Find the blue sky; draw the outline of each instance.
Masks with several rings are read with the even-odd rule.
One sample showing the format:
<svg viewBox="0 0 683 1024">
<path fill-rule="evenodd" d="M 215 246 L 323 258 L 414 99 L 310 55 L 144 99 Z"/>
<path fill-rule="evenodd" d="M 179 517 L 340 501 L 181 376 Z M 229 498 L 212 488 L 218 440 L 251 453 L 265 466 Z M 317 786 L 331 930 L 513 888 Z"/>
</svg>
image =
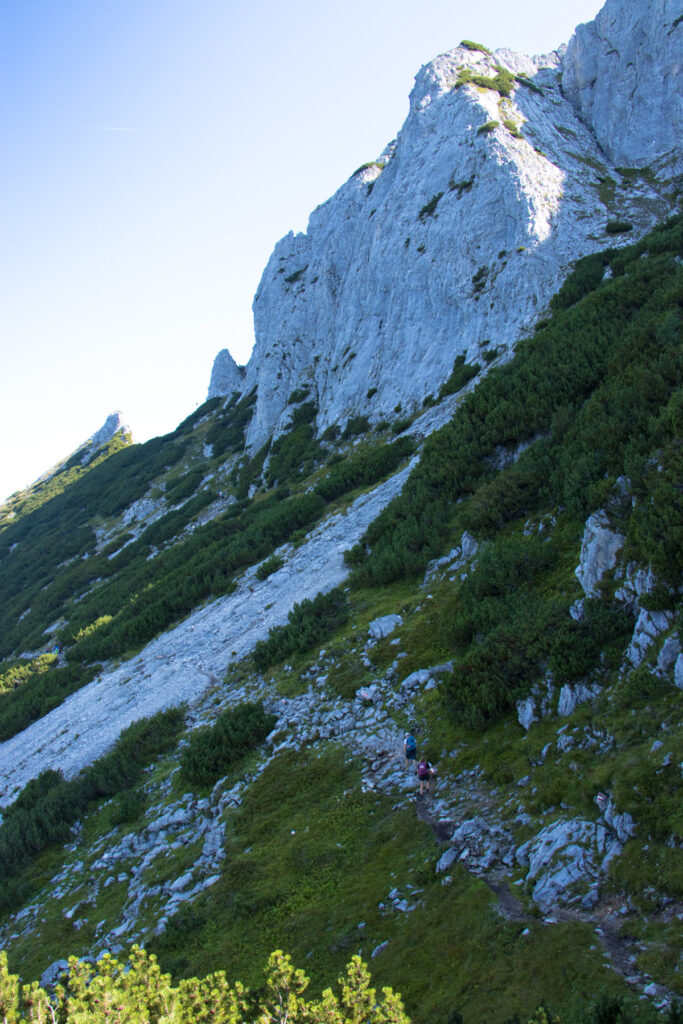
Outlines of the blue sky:
<svg viewBox="0 0 683 1024">
<path fill-rule="evenodd" d="M 568 40 L 575 25 L 595 17 L 601 0 L 548 3 L 544 0 L 433 1 L 424 9 L 403 0 L 325 4 L 311 0 L 257 0 L 248 5 L 219 0 L 0 0 L 0 121 L 4 146 L 0 169 L 0 499 L 29 483 L 98 429 L 112 410 L 120 409 L 138 441 L 171 430 L 206 397 L 213 357 L 226 345 L 240 363 L 247 361 L 253 340 L 250 303 L 273 246 L 288 230 L 305 230 L 308 215 L 362 163 L 377 156 L 398 131 L 406 115 L 414 75 L 422 64 L 466 38 L 532 53 L 546 52 Z"/>
</svg>

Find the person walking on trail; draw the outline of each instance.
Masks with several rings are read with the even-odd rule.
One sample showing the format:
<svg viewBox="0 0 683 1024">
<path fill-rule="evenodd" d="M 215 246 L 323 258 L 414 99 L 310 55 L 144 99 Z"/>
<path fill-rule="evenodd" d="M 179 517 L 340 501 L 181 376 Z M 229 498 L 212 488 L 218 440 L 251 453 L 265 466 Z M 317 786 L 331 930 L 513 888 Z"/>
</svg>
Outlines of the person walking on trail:
<svg viewBox="0 0 683 1024">
<path fill-rule="evenodd" d="M 436 773 L 431 764 L 425 757 L 422 757 L 418 764 L 417 770 L 417 774 L 420 784 L 419 794 L 422 795 L 426 792 L 428 794 L 430 790 L 430 783 L 435 779 Z"/>
<path fill-rule="evenodd" d="M 412 733 L 407 732 L 404 739 L 403 750 L 405 761 L 406 771 L 411 767 L 411 762 L 415 762 L 417 755 L 417 745 L 416 740 Z"/>
</svg>

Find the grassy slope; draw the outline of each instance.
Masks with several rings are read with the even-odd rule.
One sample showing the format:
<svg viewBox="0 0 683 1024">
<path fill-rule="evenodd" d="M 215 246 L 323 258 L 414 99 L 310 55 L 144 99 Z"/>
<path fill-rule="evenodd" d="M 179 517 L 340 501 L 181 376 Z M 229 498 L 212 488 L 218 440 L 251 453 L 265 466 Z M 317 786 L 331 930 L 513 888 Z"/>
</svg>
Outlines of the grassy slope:
<svg viewBox="0 0 683 1024">
<path fill-rule="evenodd" d="M 587 1002 L 601 991 L 626 997 L 625 982 L 605 968 L 592 925 L 576 921 L 545 925 L 523 899 L 525 921 L 506 921 L 495 911 L 495 898 L 485 884 L 458 868 L 448 886 L 432 870 L 439 853 L 430 831 L 403 805 L 362 790 L 359 763 L 332 744 L 296 755 L 281 755 L 252 785 L 241 808 L 226 812 L 227 854 L 220 882 L 188 910 L 178 914 L 165 936 L 153 941 L 163 967 L 187 976 L 224 966 L 230 976 L 257 985 L 266 954 L 278 945 L 288 950 L 318 986 L 331 983 L 354 951 L 367 957 L 386 938 L 390 945 L 372 963 L 374 981 L 401 990 L 416 1022 L 446 1021 L 456 1008 L 470 1021 L 502 1022 L 531 1012 L 543 998 L 566 1019 L 587 1020 Z M 408 530 L 412 572 L 392 572 L 398 582 L 357 586 L 351 597 L 352 621 L 326 643 L 330 687 L 346 697 L 387 669 L 397 650 L 385 641 L 372 650 L 373 667 L 364 669 L 357 654 L 369 619 L 387 612 L 402 611 L 400 674 L 448 659 L 473 660 L 481 638 L 522 605 L 515 580 L 500 575 L 502 590 L 512 581 L 513 602 L 476 589 L 490 585 L 490 574 L 471 574 L 468 584 L 436 578 L 427 597 L 415 574 L 429 557 L 455 544 L 464 525 L 473 530 L 519 572 L 516 553 L 544 552 L 543 532 L 553 557 L 532 557 L 523 579 L 528 609 L 567 607 L 580 593 L 575 577 L 584 514 L 608 498 L 626 457 L 640 500 L 634 512 L 618 504 L 613 510 L 636 558 L 671 543 L 669 472 L 677 466 L 675 390 L 680 379 L 680 322 L 669 316 L 679 298 L 671 281 L 667 299 L 657 307 L 649 338 L 679 359 L 659 364 L 660 381 L 648 392 L 648 415 L 629 417 L 633 437 L 624 432 L 624 390 L 576 397 L 572 414 L 543 413 L 558 448 L 578 451 L 584 465 L 568 493 L 584 497 L 558 516 L 557 506 L 568 494 L 533 488 L 539 474 L 562 481 L 566 468 L 543 441 L 507 470 L 495 475 L 484 460 L 500 443 L 512 448 L 539 427 L 513 415 L 501 422 L 493 404 L 478 465 L 468 464 L 470 499 L 456 507 L 451 491 L 434 541 L 415 545 L 420 536 Z M 646 943 L 639 960 L 657 979 L 680 991 L 679 936 L 661 912 L 667 898 L 683 896 L 678 844 L 682 830 L 679 779 L 662 771 L 650 747 L 666 725 L 666 746 L 677 764 L 683 757 L 683 737 L 677 705 L 678 691 L 654 678 L 647 668 L 620 682 L 615 671 L 626 633 L 618 631 L 607 643 L 607 666 L 590 665 L 605 688 L 597 704 L 581 706 L 566 723 L 577 744 L 564 754 L 555 747 L 541 765 L 543 747 L 557 739 L 557 719 L 543 720 L 524 735 L 509 708 L 536 676 L 528 673 L 495 705 L 483 732 L 462 719 L 457 681 L 420 699 L 419 725 L 446 785 L 456 786 L 463 770 L 478 768 L 483 790 L 510 823 L 521 806 L 538 829 L 561 803 L 573 814 L 592 814 L 595 790 L 611 789 L 621 810 L 631 810 L 639 824 L 639 835 L 612 866 L 605 898 L 633 902 L 623 930 Z M 74 894 L 46 904 L 41 934 L 10 945 L 12 966 L 34 977 L 56 956 L 97 949 L 96 922 L 115 923 L 123 901 L 123 885 L 98 888 L 79 933 L 63 914 L 74 905 Z M 115 804 L 93 811 L 83 823 L 83 840 L 71 852 L 49 851 L 30 870 L 36 884 L 46 883 L 62 860 L 84 860 L 82 895 L 88 899 L 89 845 L 111 829 Z M 619 282 L 602 284 L 604 262 L 583 264 L 555 305 L 556 315 L 580 319 L 584 296 L 594 313 L 600 289 L 613 302 Z M 429 474 L 453 443 L 451 426 L 434 440 L 397 513 L 402 522 L 409 522 L 411 497 L 430 485 Z M 381 913 L 390 888 L 409 884 L 421 890 L 418 907 L 409 914 Z M 397 523 L 396 506 L 372 530 L 373 552 L 356 558 L 370 581 L 387 532 Z M 312 654 L 291 661 L 294 671 L 272 673 L 284 693 L 303 689 Z M 154 879 L 177 877 L 195 857 L 191 847 L 152 871 Z M 609 731 L 615 742 L 602 756 L 583 744 L 586 728 Z M 462 594 L 480 611 L 486 601 L 492 620 L 472 632 Z M 625 275 L 639 272 L 643 248 L 620 256 Z M 636 357 L 633 387 L 649 381 Z M 168 777 L 174 759 L 159 764 L 153 779 Z M 623 350 L 607 363 L 624 377 Z M 662 468 L 654 480 L 647 466 L 654 451 Z M 227 777 L 226 789 L 249 767 L 249 761 Z M 526 536 L 528 521 L 545 529 L 533 539 Z M 638 337 L 633 332 L 625 342 L 638 357 Z M 670 260 L 668 251 L 659 234 L 659 259 Z M 151 903 L 146 912 L 151 923 L 159 910 Z M 622 439 L 611 449 L 604 440 L 612 435 Z M 500 373 L 488 388 L 505 387 Z M 520 843 L 534 829 L 515 831 Z M 600 459 L 596 472 L 589 442 Z"/>
</svg>

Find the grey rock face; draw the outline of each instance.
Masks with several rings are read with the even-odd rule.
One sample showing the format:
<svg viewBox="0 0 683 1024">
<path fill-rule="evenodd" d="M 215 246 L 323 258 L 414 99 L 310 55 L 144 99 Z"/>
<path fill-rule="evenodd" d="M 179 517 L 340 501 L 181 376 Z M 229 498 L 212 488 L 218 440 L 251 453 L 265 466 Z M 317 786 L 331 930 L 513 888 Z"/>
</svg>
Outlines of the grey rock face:
<svg viewBox="0 0 683 1024">
<path fill-rule="evenodd" d="M 658 636 L 670 627 L 672 620 L 671 612 L 652 612 L 642 608 L 637 618 L 631 642 L 626 652 L 625 656 L 628 662 L 635 667 L 641 664 L 648 650 Z"/>
<path fill-rule="evenodd" d="M 552 701 L 555 691 L 553 673 L 548 671 L 544 680 L 544 684 L 535 685 L 527 698 L 519 700 L 516 705 L 519 724 L 527 731 L 533 723 L 550 714 Z"/>
<path fill-rule="evenodd" d="M 608 0 L 593 22 L 578 26 L 567 48 L 563 63 L 562 88 L 582 119 L 593 131 L 602 149 L 617 166 L 641 167 L 663 160 L 671 169 L 680 171 L 683 166 L 680 143 L 683 126 L 683 65 L 679 56 L 683 50 L 683 29 L 680 0 Z"/>
<path fill-rule="evenodd" d="M 629 562 L 624 569 L 619 568 L 615 574 L 615 578 L 623 579 L 623 582 L 615 592 L 615 598 L 635 613 L 640 612 L 642 596 L 652 592 L 658 582 L 650 566 L 646 569 L 641 568 L 634 562 Z"/>
<path fill-rule="evenodd" d="M 233 392 L 242 390 L 245 372 L 244 368 L 237 365 L 228 349 L 223 349 L 217 355 L 214 361 L 207 399 L 223 395 L 229 395 Z"/>
<path fill-rule="evenodd" d="M 502 49 L 493 56 L 456 47 L 420 69 L 410 99 L 410 112 L 398 136 L 377 160 L 363 167 L 311 215 L 306 233 L 289 234 L 278 243 L 265 269 L 254 300 L 255 346 L 240 390 L 259 389 L 247 440 L 252 449 L 285 427 L 290 414 L 286 400 L 292 390 L 306 386 L 319 408 L 318 430 L 361 413 L 376 421 L 391 415 L 399 403 L 404 412 L 417 410 L 426 396 L 437 393 L 459 355 L 483 365 L 482 349 L 493 338 L 502 359 L 544 308 L 573 260 L 614 240 L 604 232 L 608 218 L 627 217 L 638 234 L 671 208 L 665 188 L 645 181 L 618 192 L 608 212 L 596 192 L 596 172 L 618 179 L 592 133 L 624 84 L 602 53 L 602 34 L 578 35 L 564 68 L 569 101 L 557 82 L 563 59 L 557 54 L 531 58 Z M 658 36 L 673 9 L 673 0 L 657 0 L 651 25 L 627 54 L 637 53 L 639 88 L 650 70 L 641 54 L 652 42 L 650 84 L 652 107 L 668 114 L 646 112 L 647 101 L 633 101 L 628 129 L 642 146 L 644 117 L 653 156 L 665 151 L 681 128 L 668 116 L 674 108 L 678 66 L 673 37 L 661 47 Z M 510 97 L 458 83 L 462 69 L 492 77 L 497 65 L 533 80 L 534 89 L 517 83 Z M 644 23 L 645 0 L 632 5 L 607 4 L 621 42 L 636 23 Z M 212 378 L 211 394 L 234 387 L 234 367 L 223 382 Z M 618 18 L 619 10 L 635 6 L 642 16 Z M 594 83 L 589 105 L 583 79 Z M 596 71 L 581 71 L 592 59 Z"/>
<path fill-rule="evenodd" d="M 631 815 L 627 812 L 617 812 L 610 798 L 609 802 L 604 810 L 604 819 L 608 826 L 616 833 L 617 837 L 621 843 L 625 843 L 635 832 L 635 824 Z"/>
<path fill-rule="evenodd" d="M 575 573 L 587 597 L 597 596 L 597 586 L 604 574 L 616 565 L 617 555 L 623 544 L 624 538 L 610 528 L 606 513 L 597 511 L 586 520 L 581 549 L 580 562 Z"/>
<path fill-rule="evenodd" d="M 678 635 L 675 633 L 666 639 L 661 649 L 657 659 L 656 670 L 659 675 L 666 676 L 674 669 L 681 653 L 681 647 Z"/>
<path fill-rule="evenodd" d="M 558 700 L 558 715 L 563 717 L 571 715 L 579 704 L 596 698 L 601 691 L 600 686 L 596 685 L 580 684 L 572 686 L 567 684 L 561 688 Z"/>
<path fill-rule="evenodd" d="M 534 697 L 531 696 L 523 700 L 518 701 L 516 706 L 517 710 L 518 720 L 521 726 L 527 731 L 533 723 L 539 720 L 536 711 L 536 702 Z"/>
<path fill-rule="evenodd" d="M 447 555 L 433 561 L 428 564 L 425 575 L 425 584 L 446 568 L 450 574 L 462 568 L 478 553 L 480 545 L 466 530 L 462 535 L 460 545 L 450 551 Z"/>
</svg>

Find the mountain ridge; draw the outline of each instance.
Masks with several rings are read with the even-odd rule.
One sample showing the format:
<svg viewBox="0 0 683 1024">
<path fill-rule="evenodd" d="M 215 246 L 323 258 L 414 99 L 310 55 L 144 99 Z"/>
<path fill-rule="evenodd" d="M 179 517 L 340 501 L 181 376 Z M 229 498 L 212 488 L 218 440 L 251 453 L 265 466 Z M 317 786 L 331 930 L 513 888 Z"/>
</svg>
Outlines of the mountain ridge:
<svg viewBox="0 0 683 1024">
<path fill-rule="evenodd" d="M 649 165 L 615 170 L 557 89 L 560 54 L 536 62 L 469 42 L 424 66 L 403 135 L 379 162 L 361 167 L 313 217 L 309 236 L 287 236 L 271 258 L 257 302 L 267 335 L 250 370 L 224 358 L 215 373 L 230 395 L 215 394 L 166 437 L 109 447 L 10 517 L 0 516 L 0 940 L 22 972 L 52 985 L 70 953 L 96 960 L 141 941 L 177 979 L 225 968 L 261 993 L 260 965 L 277 945 L 305 965 L 315 985 L 331 985 L 352 953 L 371 960 L 374 978 L 399 989 L 416 1024 L 528 1020 L 543 1024 L 556 1016 L 585 1024 L 654 1024 L 662 1010 L 676 1024 L 680 977 L 683 629 L 681 616 L 682 226 L 680 214 L 641 233 L 675 202 L 675 182 Z M 393 346 L 376 323 L 355 350 L 342 329 L 315 364 L 312 341 L 363 297 L 378 303 L 388 287 L 385 314 L 413 321 Z M 407 729 L 438 770 L 437 791 L 423 798 L 401 752 Z M 465 315 L 476 344 L 460 351 L 447 326 Z M 602 25 L 633 26 L 610 0 Z M 540 154 L 511 129 L 553 146 Z M 454 237 L 490 255 L 454 252 Z M 284 335 L 299 323 L 311 331 L 297 343 Z M 655 25 L 670 16 L 671 5 L 657 2 Z M 574 65 L 584 70 L 592 29 Z M 349 331 L 369 323 L 359 305 Z"/>
</svg>

